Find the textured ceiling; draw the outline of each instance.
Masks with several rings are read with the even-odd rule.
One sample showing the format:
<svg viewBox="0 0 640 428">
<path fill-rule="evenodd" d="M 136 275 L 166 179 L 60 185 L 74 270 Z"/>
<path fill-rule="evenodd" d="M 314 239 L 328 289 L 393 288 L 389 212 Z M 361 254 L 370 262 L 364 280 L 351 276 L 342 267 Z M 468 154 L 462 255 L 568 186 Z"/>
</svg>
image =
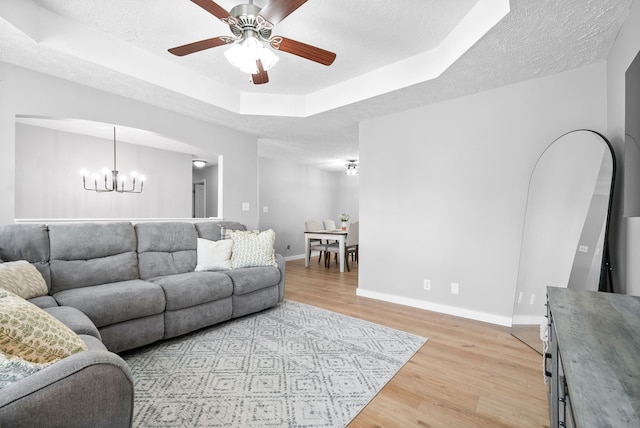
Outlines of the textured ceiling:
<svg viewBox="0 0 640 428">
<path fill-rule="evenodd" d="M 208 85 L 210 80 L 226 88 L 258 95 L 305 95 L 352 78 L 357 81 L 363 74 L 429 50 L 440 43 L 479 1 L 475 0 L 438 1 L 432 0 L 364 1 L 310 0 L 277 26 L 274 33 L 333 51 L 338 54 L 335 64 L 326 67 L 280 52 L 280 61 L 270 73 L 270 83 L 257 87 L 225 61 L 221 47 L 180 58 L 167 54 L 167 48 L 219 35 L 231 35 L 228 27 L 188 0 L 117 0 L 97 2 L 78 0 L 0 0 L 0 61 L 29 68 L 163 107 L 169 106 L 177 112 L 251 133 L 259 138 L 260 156 L 279 157 L 332 170 L 343 168 L 345 159 L 358 159 L 358 121 L 404 110 L 578 67 L 604 60 L 634 0 L 510 0 L 511 11 L 437 78 L 390 91 L 307 117 L 295 117 L 240 114 L 159 84 L 157 80 L 146 79 L 140 70 L 126 70 L 100 65 L 100 61 L 75 45 L 66 49 L 60 41 L 77 31 L 79 37 L 94 32 L 102 45 L 89 47 L 107 52 L 119 46 L 132 46 L 148 55 L 149 65 L 159 58 L 177 69 L 187 69 Z M 14 11 L 27 5 L 44 10 L 72 24 L 60 29 L 48 27 L 45 32 L 27 25 L 17 29 Z M 238 2 L 231 0 L 218 0 L 219 4 L 228 10 Z M 175 78 L 164 70 L 156 70 L 161 78 Z M 46 35 L 39 43 L 33 42 L 41 32 Z M 255 0 L 258 6 L 265 5 L 265 0 Z"/>
</svg>

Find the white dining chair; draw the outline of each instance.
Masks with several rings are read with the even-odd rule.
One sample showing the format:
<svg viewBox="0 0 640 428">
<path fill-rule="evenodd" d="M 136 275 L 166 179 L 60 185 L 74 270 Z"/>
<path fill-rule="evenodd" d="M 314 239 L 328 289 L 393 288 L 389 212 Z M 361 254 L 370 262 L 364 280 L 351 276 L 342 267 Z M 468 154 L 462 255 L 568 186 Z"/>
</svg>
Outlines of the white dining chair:
<svg viewBox="0 0 640 428">
<path fill-rule="evenodd" d="M 326 221 L 325 219 L 323 223 L 325 231 L 326 230 L 336 230 L 336 226 L 335 221 L 331 219 L 327 219 Z"/>
<path fill-rule="evenodd" d="M 319 239 L 310 239 L 310 251 L 319 251 L 319 256 L 318 263 L 320 263 L 322 256 L 326 253 L 327 243 L 325 243 Z M 310 231 L 318 231 L 322 230 L 320 223 L 314 220 L 306 220 L 305 223 L 305 231 L 309 232 Z"/>
<path fill-rule="evenodd" d="M 345 244 L 344 255 L 347 271 L 350 272 L 349 260 L 349 256 L 353 255 L 355 261 L 359 263 L 359 222 L 354 222 L 349 225 L 347 236 Z M 334 252 L 337 256 L 340 250 L 338 242 L 327 245 L 325 259 L 325 267 L 330 267 L 330 254 Z"/>
</svg>

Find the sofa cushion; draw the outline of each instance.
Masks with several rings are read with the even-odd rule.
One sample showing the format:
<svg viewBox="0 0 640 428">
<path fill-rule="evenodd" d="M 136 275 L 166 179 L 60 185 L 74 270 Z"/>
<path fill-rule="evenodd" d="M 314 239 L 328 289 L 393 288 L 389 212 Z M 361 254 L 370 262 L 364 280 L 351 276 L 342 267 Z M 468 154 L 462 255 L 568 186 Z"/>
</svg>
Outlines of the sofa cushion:
<svg viewBox="0 0 640 428">
<path fill-rule="evenodd" d="M 197 264 L 195 270 L 198 271 L 215 271 L 231 269 L 231 261 L 233 241 L 231 240 L 225 240 L 213 241 L 201 238 L 197 238 Z"/>
<path fill-rule="evenodd" d="M 232 232 L 231 237 L 233 241 L 233 250 L 231 262 L 233 269 L 248 267 L 265 266 L 276 266 L 274 249 L 275 237 L 275 232 L 270 229 L 261 233 L 241 232 Z"/>
<path fill-rule="evenodd" d="M 43 309 L 46 308 L 55 307 L 59 306 L 57 302 L 52 296 L 48 295 L 44 296 L 41 296 L 29 299 L 29 302 Z"/>
<path fill-rule="evenodd" d="M 109 257 L 86 260 L 72 260 L 68 261 L 58 260 L 51 260 L 50 264 L 52 281 L 52 288 L 51 293 L 55 293 L 71 289 L 109 283 L 138 279 L 138 269 L 136 253 L 131 252 L 127 253 L 117 254 Z"/>
<path fill-rule="evenodd" d="M 131 223 L 118 222 L 110 223 L 54 224 L 49 226 L 49 231 L 51 247 L 51 294 L 70 289 L 108 283 L 139 279 L 136 247 L 136 238 L 134 229 Z"/>
<path fill-rule="evenodd" d="M 79 335 L 90 335 L 96 337 L 97 339 L 101 339 L 100 334 L 97 328 L 85 314 L 76 308 L 68 306 L 55 306 L 57 307 L 45 308 L 44 311 L 53 316 L 64 324 L 74 332 Z"/>
<path fill-rule="evenodd" d="M 164 291 L 166 299 L 166 310 L 176 310 L 201 304 L 231 296 L 233 292 L 233 285 L 230 278 L 222 273 L 216 272 L 188 272 L 190 273 L 178 274 L 150 279 L 150 281 L 161 286 Z"/>
<path fill-rule="evenodd" d="M 197 235 L 194 224 L 185 222 L 150 222 L 136 224 L 135 229 L 138 240 L 137 248 L 140 278 L 145 279 L 194 271 L 196 264 Z"/>
<path fill-rule="evenodd" d="M 280 270 L 275 267 L 254 267 L 250 268 L 226 271 L 223 273 L 230 277 L 233 283 L 234 291 L 234 295 L 241 295 L 246 294 L 265 288 L 279 284 L 281 277 Z"/>
<path fill-rule="evenodd" d="M 0 263 L 0 288 L 7 290 L 25 299 L 30 299 L 48 294 L 48 288 L 42 275 L 34 266 L 27 261 L 22 260 L 20 261 Z"/>
<path fill-rule="evenodd" d="M 130 280 L 121 282 L 105 284 L 67 290 L 54 294 L 55 298 L 61 306 L 70 306 L 78 309 L 89 317 L 89 318 L 98 328 L 120 322 L 162 313 L 165 308 L 165 297 L 161 287 L 150 282 L 139 280 Z"/>
<path fill-rule="evenodd" d="M 5 262 L 12 261 L 25 260 L 33 264 L 41 273 L 47 285 L 51 285 L 49 268 L 50 250 L 50 246 L 48 229 L 45 224 L 8 224 L 6 225 L 0 225 L 0 260 Z"/>
<path fill-rule="evenodd" d="M 33 363 L 50 363 L 87 349 L 84 343 L 77 335 L 62 323 L 43 310 L 10 292 L 0 289 L 0 351 L 9 356 L 14 356 Z"/>
</svg>

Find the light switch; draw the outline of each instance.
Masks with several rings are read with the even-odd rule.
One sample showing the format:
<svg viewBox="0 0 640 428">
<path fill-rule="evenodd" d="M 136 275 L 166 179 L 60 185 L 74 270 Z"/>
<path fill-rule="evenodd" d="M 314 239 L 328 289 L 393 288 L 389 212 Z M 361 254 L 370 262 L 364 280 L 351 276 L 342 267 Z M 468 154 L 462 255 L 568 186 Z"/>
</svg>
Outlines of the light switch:
<svg viewBox="0 0 640 428">
<path fill-rule="evenodd" d="M 269 209 L 267 206 L 264 206 L 263 208 L 263 212 L 266 213 L 268 213 Z"/>
<path fill-rule="evenodd" d="M 242 203 L 242 211 L 249 211 L 250 209 L 250 203 L 246 202 L 247 203 Z"/>
</svg>

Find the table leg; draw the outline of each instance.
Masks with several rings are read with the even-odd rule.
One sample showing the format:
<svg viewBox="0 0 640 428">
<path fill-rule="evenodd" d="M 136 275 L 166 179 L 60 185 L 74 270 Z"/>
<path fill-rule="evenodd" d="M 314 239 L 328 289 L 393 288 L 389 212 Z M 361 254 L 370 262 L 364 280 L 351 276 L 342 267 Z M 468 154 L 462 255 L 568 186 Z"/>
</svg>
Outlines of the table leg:
<svg viewBox="0 0 640 428">
<path fill-rule="evenodd" d="M 310 261 L 310 251 L 311 253 L 310 246 L 310 239 L 306 237 L 305 238 L 305 267 L 309 267 Z"/>
<path fill-rule="evenodd" d="M 345 237 L 341 235 L 341 239 L 339 239 L 339 251 L 340 257 L 339 255 L 340 265 L 340 272 L 344 272 L 345 258 Z"/>
</svg>

